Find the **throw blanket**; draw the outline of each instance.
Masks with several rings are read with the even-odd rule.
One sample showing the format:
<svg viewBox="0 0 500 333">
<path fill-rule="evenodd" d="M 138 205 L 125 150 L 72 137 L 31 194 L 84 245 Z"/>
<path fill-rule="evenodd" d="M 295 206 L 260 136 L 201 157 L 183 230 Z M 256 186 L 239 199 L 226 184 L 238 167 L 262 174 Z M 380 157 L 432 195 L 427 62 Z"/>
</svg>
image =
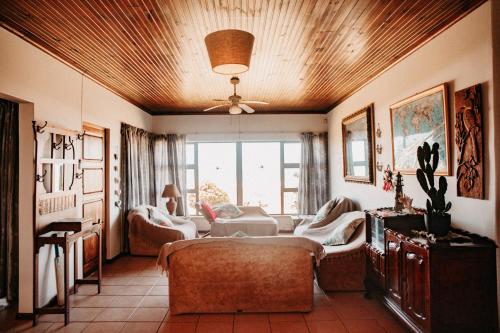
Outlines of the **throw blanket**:
<svg viewBox="0 0 500 333">
<path fill-rule="evenodd" d="M 313 240 L 322 244 L 327 240 L 338 226 L 346 222 L 357 220 L 365 220 L 365 213 L 360 211 L 355 211 L 351 212 L 343 213 L 342 215 L 332 222 L 323 227 L 317 228 L 307 228 L 307 226 L 298 226 L 295 233 L 299 233 L 303 236 Z"/>
<path fill-rule="evenodd" d="M 304 237 L 241 237 L 235 238 L 219 237 L 214 237 L 210 238 L 205 238 L 189 240 L 183 240 L 164 244 L 161 249 L 157 262 L 157 266 L 161 266 L 163 271 L 168 272 L 168 257 L 175 252 L 190 246 L 197 245 L 201 245 L 209 247 L 214 247 L 228 242 L 244 244 L 269 245 L 273 245 L 293 247 L 300 247 L 309 251 L 314 255 L 316 261 L 316 265 L 319 265 L 320 260 L 325 257 L 326 254 L 322 245 L 314 241 Z"/>
</svg>

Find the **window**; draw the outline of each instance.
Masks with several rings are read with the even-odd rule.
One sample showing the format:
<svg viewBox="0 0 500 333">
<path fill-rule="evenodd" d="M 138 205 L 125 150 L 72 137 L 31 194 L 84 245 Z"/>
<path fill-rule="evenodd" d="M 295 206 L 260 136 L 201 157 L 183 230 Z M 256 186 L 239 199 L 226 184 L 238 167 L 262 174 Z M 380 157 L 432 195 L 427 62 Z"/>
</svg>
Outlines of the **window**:
<svg viewBox="0 0 500 333">
<path fill-rule="evenodd" d="M 270 214 L 296 214 L 297 210 L 300 158 L 300 142 L 231 142 L 227 143 L 188 143 L 186 148 L 187 174 L 187 188 L 188 210 L 191 215 L 196 215 L 195 202 L 202 200 L 206 201 L 212 205 L 229 202 L 247 206 L 254 205 L 262 207 Z"/>
<path fill-rule="evenodd" d="M 355 176 L 364 176 L 368 173 L 366 171 L 368 167 L 368 158 L 366 148 L 365 148 L 367 144 L 366 140 L 355 140 L 351 142 L 352 148 L 352 152 L 353 170 Z"/>
</svg>

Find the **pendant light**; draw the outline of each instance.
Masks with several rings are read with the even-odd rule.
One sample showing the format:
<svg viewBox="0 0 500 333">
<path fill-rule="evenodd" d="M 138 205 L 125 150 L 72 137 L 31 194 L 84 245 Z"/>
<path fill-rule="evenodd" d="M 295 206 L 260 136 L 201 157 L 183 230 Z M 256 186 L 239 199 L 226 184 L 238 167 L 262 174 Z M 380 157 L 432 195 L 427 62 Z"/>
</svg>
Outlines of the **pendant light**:
<svg viewBox="0 0 500 333">
<path fill-rule="evenodd" d="M 254 42 L 254 36 L 250 33 L 245 31 L 233 29 L 226 30 L 222 30 L 211 33 L 205 37 L 205 42 L 213 71 L 220 74 L 233 75 L 248 71 Z"/>
</svg>

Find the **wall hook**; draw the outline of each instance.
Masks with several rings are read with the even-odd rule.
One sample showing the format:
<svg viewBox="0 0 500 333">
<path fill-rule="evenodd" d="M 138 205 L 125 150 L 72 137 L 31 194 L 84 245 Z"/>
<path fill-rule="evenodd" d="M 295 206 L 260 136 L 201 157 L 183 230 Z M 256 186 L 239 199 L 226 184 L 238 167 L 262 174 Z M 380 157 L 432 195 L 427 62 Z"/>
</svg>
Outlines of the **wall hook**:
<svg viewBox="0 0 500 333">
<path fill-rule="evenodd" d="M 81 173 L 75 173 L 75 178 L 77 179 L 81 179 L 83 176 L 83 172 L 79 172 Z"/>
<path fill-rule="evenodd" d="M 60 137 L 62 138 L 58 141 L 60 142 L 54 143 L 52 143 L 52 149 L 57 150 L 59 150 L 61 147 L 62 142 L 63 144 L 64 137 Z"/>
<path fill-rule="evenodd" d="M 382 154 L 382 146 L 381 144 L 377 144 L 376 147 L 376 151 L 378 154 Z"/>
<path fill-rule="evenodd" d="M 377 170 L 381 172 L 383 169 L 383 165 L 382 163 L 377 161 L 376 166 Z"/>
<path fill-rule="evenodd" d="M 48 122 L 46 121 L 45 120 L 44 125 L 40 126 L 39 124 L 38 126 L 36 121 L 33 121 L 33 128 L 35 133 L 37 133 L 41 134 L 45 132 L 43 129 L 47 126 Z"/>
<path fill-rule="evenodd" d="M 45 169 L 42 175 L 38 175 L 37 173 L 36 177 L 36 181 L 39 182 L 44 182 L 44 177 L 45 177 L 47 173 L 47 169 L 46 171 Z"/>
<path fill-rule="evenodd" d="M 83 132 L 84 133 L 81 133 L 77 134 L 77 139 L 79 140 L 83 140 L 84 136 L 86 133 L 85 129 Z"/>
</svg>

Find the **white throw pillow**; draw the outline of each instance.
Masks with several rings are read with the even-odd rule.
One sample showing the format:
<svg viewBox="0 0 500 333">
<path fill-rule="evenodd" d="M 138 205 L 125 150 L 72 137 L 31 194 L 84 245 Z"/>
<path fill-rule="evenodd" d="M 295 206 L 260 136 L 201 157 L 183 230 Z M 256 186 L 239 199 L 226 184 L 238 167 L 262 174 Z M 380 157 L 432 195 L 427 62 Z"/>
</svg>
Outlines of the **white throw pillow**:
<svg viewBox="0 0 500 333">
<path fill-rule="evenodd" d="M 160 226 L 173 227 L 173 223 L 172 222 L 167 216 L 157 209 L 155 208 L 148 208 L 149 218 L 149 219 L 152 223 L 160 225 Z"/>
<path fill-rule="evenodd" d="M 360 225 L 364 222 L 364 218 L 355 218 L 353 219 L 349 219 L 339 225 L 332 231 L 330 235 L 323 243 L 323 245 L 343 245 L 347 244 L 352 236 Z"/>
<path fill-rule="evenodd" d="M 214 211 L 219 218 L 231 219 L 239 217 L 243 215 L 244 213 L 243 211 L 239 209 L 236 205 L 232 204 L 223 204 L 221 205 L 213 208 Z"/>
</svg>

